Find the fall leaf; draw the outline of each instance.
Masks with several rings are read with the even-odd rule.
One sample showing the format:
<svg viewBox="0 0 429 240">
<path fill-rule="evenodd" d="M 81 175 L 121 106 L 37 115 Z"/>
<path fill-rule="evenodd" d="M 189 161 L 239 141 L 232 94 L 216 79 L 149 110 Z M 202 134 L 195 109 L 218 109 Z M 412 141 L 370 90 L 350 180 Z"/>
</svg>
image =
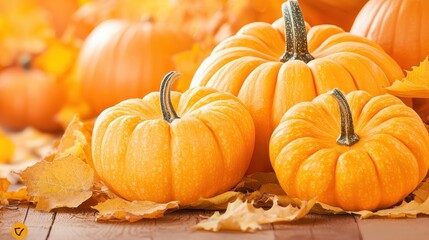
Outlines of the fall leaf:
<svg viewBox="0 0 429 240">
<path fill-rule="evenodd" d="M 97 221 L 103 220 L 116 221 L 126 221 L 133 222 L 138 221 L 142 219 L 146 219 L 157 218 L 161 216 L 168 210 L 178 208 L 178 202 L 174 201 L 163 204 L 147 201 L 132 201 L 132 202 L 119 198 L 113 198 L 115 199 L 110 199 L 93 207 L 91 207 L 99 212 L 97 216 Z"/>
<path fill-rule="evenodd" d="M 11 162 L 13 155 L 15 151 L 15 146 L 10 138 L 8 138 L 0 129 L 0 163 L 7 163 Z"/>
<path fill-rule="evenodd" d="M 291 205 L 284 207 L 278 205 L 278 200 L 275 196 L 272 200 L 273 204 L 271 208 L 267 210 L 260 208 L 255 208 L 252 203 L 239 199 L 229 204 L 225 213 L 221 214 L 219 212 L 215 212 L 210 218 L 197 224 L 195 229 L 201 229 L 211 231 L 227 230 L 242 231 L 247 231 L 252 232 L 262 228 L 262 224 L 281 222 L 288 222 L 297 220 L 303 218 L 310 210 L 313 206 L 315 202 L 314 200 L 308 201 L 302 201 L 300 207 L 294 207 Z"/>
<path fill-rule="evenodd" d="M 25 187 L 21 187 L 21 188 L 15 191 L 9 192 L 8 189 L 10 185 L 10 183 L 7 179 L 1 178 L 0 179 L 0 209 L 4 206 L 5 206 L 9 205 L 9 201 L 12 200 L 17 200 L 19 201 L 28 200 L 29 198 L 27 194 L 27 190 Z"/>
<path fill-rule="evenodd" d="M 23 182 L 27 187 L 29 195 L 37 200 L 37 204 L 36 209 L 39 210 L 49 211 L 55 208 L 64 207 L 74 208 L 77 207 L 92 196 L 92 189 L 94 181 L 94 170 L 87 164 L 80 159 L 73 155 L 67 154 L 63 154 L 56 157 L 52 162 L 44 161 L 38 163 L 26 169 L 21 175 Z"/>
<path fill-rule="evenodd" d="M 429 98 L 429 62 L 427 56 L 426 59 L 417 67 L 413 67 L 411 71 L 407 72 L 407 76 L 401 80 L 397 80 L 389 87 L 387 87 L 388 92 L 394 95 L 399 97 L 418 98 Z"/>
<path fill-rule="evenodd" d="M 239 192 L 231 191 L 229 191 L 211 198 L 203 198 L 191 204 L 183 206 L 180 206 L 181 209 L 194 209 L 215 210 L 223 210 L 227 208 L 228 203 L 236 199 L 242 197 L 240 198 L 244 197 L 244 194 Z"/>
</svg>

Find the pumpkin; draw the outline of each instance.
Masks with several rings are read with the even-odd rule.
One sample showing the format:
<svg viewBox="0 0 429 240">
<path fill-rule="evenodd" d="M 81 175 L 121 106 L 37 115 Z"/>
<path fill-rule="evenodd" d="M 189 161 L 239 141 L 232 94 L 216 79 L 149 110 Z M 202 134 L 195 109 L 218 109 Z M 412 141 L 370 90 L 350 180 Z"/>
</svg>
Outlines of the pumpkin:
<svg viewBox="0 0 429 240">
<path fill-rule="evenodd" d="M 57 36 L 61 36 L 69 23 L 74 13 L 78 8 L 78 0 L 64 0 L 60 1 L 56 0 L 35 0 L 39 5 L 46 9 L 49 13 L 50 20 L 55 29 Z"/>
<path fill-rule="evenodd" d="M 30 67 L 30 58 L 24 57 L 21 60 L 21 66 L 8 68 L 0 73 L 0 125 L 13 130 L 20 130 L 26 127 L 33 127 L 43 131 L 52 132 L 62 129 L 55 117 L 61 108 L 65 100 L 64 96 L 65 92 L 62 83 L 57 81 L 53 76 L 47 74 L 40 70 Z"/>
<path fill-rule="evenodd" d="M 268 145 L 271 134 L 285 112 L 294 105 L 303 101 L 309 101 L 318 95 L 336 87 L 346 92 L 358 89 L 367 91 L 375 95 L 386 93 L 384 87 L 388 86 L 396 79 L 400 79 L 404 76 L 402 71 L 395 61 L 384 52 L 377 44 L 366 39 L 346 32 L 337 27 L 330 25 L 323 25 L 312 27 L 306 35 L 306 29 L 298 3 L 294 0 L 290 0 L 283 5 L 284 17 L 271 25 L 267 23 L 253 23 L 245 26 L 234 36 L 225 40 L 218 45 L 199 67 L 192 80 L 191 87 L 200 86 L 207 86 L 231 93 L 239 97 L 249 110 L 254 120 L 256 129 L 256 139 L 254 155 L 249 169 L 249 173 L 260 171 L 271 171 L 268 153 Z M 287 44 L 284 52 L 285 39 Z"/>
<path fill-rule="evenodd" d="M 418 115 L 397 98 L 391 95 L 372 96 L 364 91 L 355 91 L 348 94 L 347 98 L 337 89 L 330 93 L 321 95 L 310 102 L 301 103 L 290 109 L 284 116 L 281 122 L 274 132 L 270 142 L 270 158 L 277 177 L 281 186 L 289 197 L 304 199 L 311 199 L 317 197 L 318 201 L 347 210 L 373 210 L 389 207 L 400 201 L 415 189 L 427 174 L 429 166 L 429 135 Z"/>
<path fill-rule="evenodd" d="M 331 24 L 338 26 L 347 31 L 351 28 L 354 21 L 359 12 L 368 0 L 299 0 L 300 5 L 304 16 L 306 20 L 310 25 Z"/>
<path fill-rule="evenodd" d="M 429 53 L 429 1 L 425 0 L 371 0 L 366 4 L 357 17 L 351 30 L 352 33 L 366 37 L 380 44 L 386 52 L 396 60 L 403 69 L 411 69 L 411 66 L 417 66 Z"/>
<path fill-rule="evenodd" d="M 157 90 L 164 73 L 173 67 L 172 55 L 191 47 L 192 40 L 180 31 L 146 21 L 136 22 L 125 20 L 107 20 L 98 26 L 88 37 L 82 47 L 77 63 L 77 77 L 81 83 L 83 96 L 95 113 L 99 113 L 105 109 L 125 99 L 138 97 Z"/>
<path fill-rule="evenodd" d="M 148 200 L 158 202 L 165 202 L 176 200 L 183 204 L 191 203 L 203 197 L 211 197 L 229 190 L 242 179 L 250 162 L 254 143 L 254 126 L 251 116 L 242 103 L 233 95 L 219 92 L 211 88 L 201 87 L 188 90 L 182 94 L 178 92 L 170 92 L 172 84 L 178 76 L 175 72 L 171 72 L 163 79 L 160 93 L 154 92 L 147 95 L 142 99 L 129 99 L 105 110 L 96 120 L 93 134 L 92 147 L 93 161 L 96 171 L 102 180 L 116 193 L 129 200 Z"/>
</svg>

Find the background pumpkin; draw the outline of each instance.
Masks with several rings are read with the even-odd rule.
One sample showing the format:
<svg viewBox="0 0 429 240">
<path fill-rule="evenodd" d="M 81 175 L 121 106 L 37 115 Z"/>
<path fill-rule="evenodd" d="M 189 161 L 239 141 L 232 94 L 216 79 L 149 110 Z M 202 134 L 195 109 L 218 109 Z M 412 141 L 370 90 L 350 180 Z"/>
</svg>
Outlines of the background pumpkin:
<svg viewBox="0 0 429 240">
<path fill-rule="evenodd" d="M 61 83 L 54 78 L 40 70 L 32 68 L 28 59 L 24 58 L 21 66 L 8 68 L 0 73 L 0 125 L 15 130 L 19 130 L 29 126 L 34 127 L 40 130 L 52 132 L 62 129 L 55 119 L 56 115 L 61 108 L 65 100 L 65 93 Z"/>
<path fill-rule="evenodd" d="M 355 18 L 358 14 L 361 9 L 365 4 L 369 0 L 299 0 L 300 5 L 302 9 L 303 14 L 307 22 L 311 25 L 329 24 L 333 24 L 342 28 L 347 31 L 350 30 Z"/>
<path fill-rule="evenodd" d="M 39 5 L 46 9 L 49 13 L 50 20 L 55 29 L 56 35 L 61 36 L 69 23 L 74 13 L 78 8 L 78 0 L 60 0 L 62 1 L 54 0 L 35 0 Z"/>
<path fill-rule="evenodd" d="M 347 95 L 347 100 L 341 92 L 337 90 L 332 94 L 324 94 L 309 102 L 298 104 L 287 112 L 273 134 L 270 143 L 270 155 L 272 164 L 280 184 L 288 196 L 303 199 L 311 199 L 315 197 L 322 202 L 348 210 L 372 210 L 388 207 L 400 201 L 415 189 L 426 175 L 429 167 L 429 135 L 419 117 L 412 109 L 407 107 L 397 98 L 391 95 L 384 95 L 373 97 L 369 94 L 362 91 L 356 91 Z"/>
<path fill-rule="evenodd" d="M 143 96 L 148 93 L 157 90 L 164 73 L 173 68 L 172 56 L 176 53 L 191 47 L 192 39 L 178 30 L 147 21 L 136 22 L 125 20 L 107 20 L 98 26 L 88 37 L 82 47 L 77 63 L 77 77 L 82 84 L 83 96 L 95 113 L 99 113 L 105 109 L 125 99 Z"/>
<path fill-rule="evenodd" d="M 366 37 L 380 44 L 386 52 L 396 60 L 403 69 L 411 69 L 411 66 L 417 66 L 429 53 L 429 1 L 425 0 L 371 0 L 366 4 L 357 17 L 351 30 L 352 33 Z"/>
<path fill-rule="evenodd" d="M 256 128 L 256 139 L 254 155 L 248 172 L 267 171 L 271 170 L 268 153 L 268 145 L 271 134 L 285 112 L 291 107 L 299 102 L 311 100 L 318 95 L 337 87 L 346 92 L 358 89 L 367 91 L 375 95 L 385 93 L 384 87 L 389 86 L 394 80 L 403 78 L 403 72 L 394 60 L 390 57 L 375 43 L 364 38 L 347 33 L 334 25 L 322 25 L 311 28 L 307 36 L 302 16 L 297 1 L 289 0 L 283 7 L 284 19 L 280 19 L 271 25 L 266 23 L 253 23 L 245 26 L 234 36 L 222 41 L 201 65 L 194 76 L 191 87 L 200 86 L 207 86 L 231 93 L 239 97 L 249 110 L 254 120 Z M 285 22 L 286 24 L 286 51 L 284 54 L 285 36 Z M 292 15 L 293 21 L 288 18 Z"/>
<path fill-rule="evenodd" d="M 94 127 L 92 144 L 93 148 L 93 163 L 98 174 L 105 183 L 118 194 L 129 200 L 148 200 L 158 202 L 167 202 L 173 200 L 179 200 L 183 205 L 197 200 L 201 197 L 211 197 L 229 190 L 242 179 L 251 159 L 254 141 L 254 128 L 251 116 L 242 104 L 232 95 L 218 92 L 210 88 L 199 88 L 191 89 L 182 94 L 173 91 L 170 98 L 170 90 L 172 83 L 177 76 L 173 71 L 164 78 L 160 93 L 154 92 L 141 99 L 132 99 L 124 101 L 104 111 L 97 119 Z"/>
</svg>

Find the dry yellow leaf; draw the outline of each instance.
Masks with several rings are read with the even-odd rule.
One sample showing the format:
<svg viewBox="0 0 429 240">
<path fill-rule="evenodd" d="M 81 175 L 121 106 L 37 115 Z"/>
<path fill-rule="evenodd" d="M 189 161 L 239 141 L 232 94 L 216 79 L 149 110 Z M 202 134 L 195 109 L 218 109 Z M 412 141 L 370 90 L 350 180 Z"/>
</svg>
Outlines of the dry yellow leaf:
<svg viewBox="0 0 429 240">
<path fill-rule="evenodd" d="M 407 72 L 407 76 L 401 80 L 396 80 L 391 86 L 387 88 L 388 92 L 394 95 L 399 97 L 416 98 L 429 98 L 429 62 L 427 56 L 426 59 L 417 67 L 413 67 L 411 71 Z"/>
<path fill-rule="evenodd" d="M 15 151 L 15 146 L 11 139 L 8 137 L 0 130 L 0 163 L 7 163 L 11 162 L 13 156 Z"/>
<path fill-rule="evenodd" d="M 67 154 L 63 154 L 56 157 L 52 162 L 44 161 L 38 163 L 33 166 L 26 169 L 21 175 L 23 182 L 27 187 L 29 196 L 36 198 L 38 200 L 36 208 L 38 210 L 50 211 L 55 208 L 64 207 L 74 208 L 77 207 L 92 196 L 92 189 L 94 181 L 94 170 L 87 164 L 80 159 L 73 155 Z"/>
<path fill-rule="evenodd" d="M 119 198 L 113 198 L 115 199 L 110 199 L 93 207 L 92 208 L 98 211 L 97 220 L 122 221 L 134 222 L 143 219 L 148 219 L 157 218 L 163 216 L 166 211 L 172 209 L 178 208 L 178 202 L 174 201 L 163 204 L 147 201 L 132 201 L 132 202 Z"/>
<path fill-rule="evenodd" d="M 201 229 L 211 231 L 230 230 L 248 232 L 252 232 L 262 228 L 262 224 L 281 222 L 288 222 L 300 219 L 307 215 L 310 210 L 313 206 L 315 202 L 314 200 L 308 201 L 302 201 L 299 207 L 294 207 L 291 205 L 284 207 L 278 206 L 278 200 L 275 196 L 272 200 L 273 204 L 271 208 L 267 210 L 260 208 L 255 208 L 252 203 L 239 199 L 229 204 L 225 213 L 221 214 L 217 211 L 208 219 L 199 223 L 195 226 L 197 229 Z"/>
<path fill-rule="evenodd" d="M 229 202 L 233 202 L 232 201 L 237 199 L 238 198 L 242 198 L 246 195 L 242 194 L 244 193 L 232 191 L 229 191 L 211 198 L 204 198 L 197 201 L 193 203 L 188 205 L 180 206 L 181 209 L 194 209 L 215 210 L 223 210 L 227 208 Z"/>
<path fill-rule="evenodd" d="M 29 198 L 27 194 L 27 190 L 25 187 L 21 187 L 21 188 L 15 191 L 9 192 L 8 189 L 10 185 L 10 183 L 7 179 L 1 178 L 0 179 L 0 209 L 4 206 L 5 206 L 9 205 L 9 201 L 12 200 L 16 200 L 21 201 L 28 200 Z"/>
</svg>

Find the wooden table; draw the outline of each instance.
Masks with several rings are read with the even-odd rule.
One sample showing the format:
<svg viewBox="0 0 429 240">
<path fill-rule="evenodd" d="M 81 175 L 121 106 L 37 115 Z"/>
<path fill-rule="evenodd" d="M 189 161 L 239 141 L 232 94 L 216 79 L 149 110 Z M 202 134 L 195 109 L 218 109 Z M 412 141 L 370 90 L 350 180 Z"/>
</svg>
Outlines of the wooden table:
<svg viewBox="0 0 429 240">
<path fill-rule="evenodd" d="M 355 216 L 347 215 L 320 215 L 310 214 L 305 218 L 292 223 L 274 224 L 264 226 L 263 230 L 253 233 L 222 232 L 216 233 L 192 230 L 192 227 L 206 216 L 210 216 L 213 212 L 207 211 L 191 211 L 185 210 L 171 213 L 163 218 L 152 220 L 144 220 L 134 223 L 94 222 L 94 210 L 80 210 L 62 209 L 49 213 L 36 211 L 33 206 L 21 205 L 17 210 L 0 210 L 0 240 L 13 239 L 10 233 L 11 226 L 17 222 L 24 222 L 30 230 L 27 239 L 33 240 L 46 239 L 70 240 L 103 239 L 122 239 L 126 240 L 139 239 L 147 240 L 152 239 L 220 239 L 224 240 L 231 239 L 243 240 L 252 239 L 262 240 L 269 239 L 327 239 L 331 240 L 340 239 L 374 239 L 379 240 L 410 239 L 415 240 L 422 239 L 429 240 L 429 217 L 423 216 L 416 219 L 387 219 L 383 218 L 362 220 Z"/>
</svg>

